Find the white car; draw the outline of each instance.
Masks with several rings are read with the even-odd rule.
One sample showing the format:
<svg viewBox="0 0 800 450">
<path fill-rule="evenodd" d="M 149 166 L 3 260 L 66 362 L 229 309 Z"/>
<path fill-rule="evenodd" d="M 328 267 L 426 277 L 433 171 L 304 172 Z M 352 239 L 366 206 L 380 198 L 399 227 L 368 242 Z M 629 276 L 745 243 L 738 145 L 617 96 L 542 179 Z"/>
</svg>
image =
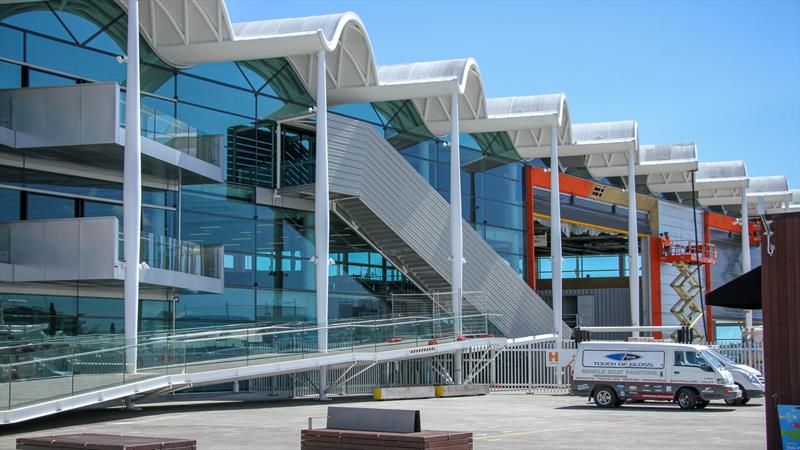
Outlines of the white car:
<svg viewBox="0 0 800 450">
<path fill-rule="evenodd" d="M 764 396 L 765 387 L 763 374 L 755 368 L 745 365 L 737 364 L 732 360 L 715 349 L 709 348 L 708 350 L 717 361 L 727 369 L 733 376 L 735 383 L 742 392 L 742 397 L 735 399 L 726 399 L 725 402 L 730 405 L 743 405 L 748 403 L 751 398 L 760 398 Z"/>
</svg>

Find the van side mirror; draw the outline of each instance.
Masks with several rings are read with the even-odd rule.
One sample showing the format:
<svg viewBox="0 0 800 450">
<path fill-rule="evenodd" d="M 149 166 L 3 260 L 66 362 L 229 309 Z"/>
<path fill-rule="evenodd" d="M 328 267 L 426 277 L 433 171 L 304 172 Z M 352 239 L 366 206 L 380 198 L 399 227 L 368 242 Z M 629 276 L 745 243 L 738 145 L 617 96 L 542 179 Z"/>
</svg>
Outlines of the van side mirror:
<svg viewBox="0 0 800 450">
<path fill-rule="evenodd" d="M 700 366 L 701 369 L 707 372 L 714 372 L 713 368 L 709 365 L 708 364 L 704 364 Z"/>
</svg>

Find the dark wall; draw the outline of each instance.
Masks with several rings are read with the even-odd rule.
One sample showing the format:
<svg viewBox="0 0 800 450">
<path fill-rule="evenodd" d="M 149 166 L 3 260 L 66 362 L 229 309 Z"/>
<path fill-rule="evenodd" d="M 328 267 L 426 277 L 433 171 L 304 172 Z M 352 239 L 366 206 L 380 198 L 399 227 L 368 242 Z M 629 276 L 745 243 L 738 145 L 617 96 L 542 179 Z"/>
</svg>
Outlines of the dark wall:
<svg viewBox="0 0 800 450">
<path fill-rule="evenodd" d="M 776 404 L 800 405 L 800 383 L 797 378 L 800 373 L 800 305 L 800 212 L 774 216 L 771 228 L 774 234 L 772 240 L 776 250 L 769 256 L 765 238 L 762 242 L 762 293 L 765 355 L 767 448 L 777 450 L 781 449 L 781 440 Z"/>
</svg>

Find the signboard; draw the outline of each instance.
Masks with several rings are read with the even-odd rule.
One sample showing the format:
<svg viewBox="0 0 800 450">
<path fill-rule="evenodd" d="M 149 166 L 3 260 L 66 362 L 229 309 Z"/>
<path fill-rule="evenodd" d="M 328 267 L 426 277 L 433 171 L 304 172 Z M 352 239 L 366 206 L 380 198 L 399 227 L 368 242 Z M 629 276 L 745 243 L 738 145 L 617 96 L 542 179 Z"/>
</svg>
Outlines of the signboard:
<svg viewBox="0 0 800 450">
<path fill-rule="evenodd" d="M 782 438 L 782 445 L 784 450 L 800 450 L 800 406 L 792 405 L 782 405 L 777 405 L 778 411 L 779 424 Z"/>
<path fill-rule="evenodd" d="M 547 354 L 546 367 L 563 367 L 571 365 L 574 361 L 577 351 L 574 349 L 561 349 L 560 351 L 556 350 L 548 350 Z"/>
<path fill-rule="evenodd" d="M 637 351 L 615 350 L 586 350 L 583 352 L 582 363 L 584 367 L 624 369 L 628 368 L 637 369 L 664 369 L 665 357 L 664 352 L 658 351 Z"/>
</svg>

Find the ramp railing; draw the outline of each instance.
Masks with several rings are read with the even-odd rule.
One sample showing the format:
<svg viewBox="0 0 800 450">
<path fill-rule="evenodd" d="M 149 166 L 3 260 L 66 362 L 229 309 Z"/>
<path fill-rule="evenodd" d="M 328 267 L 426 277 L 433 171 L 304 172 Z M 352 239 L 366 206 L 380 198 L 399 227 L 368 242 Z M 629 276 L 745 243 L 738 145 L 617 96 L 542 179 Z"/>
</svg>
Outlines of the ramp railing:
<svg viewBox="0 0 800 450">
<path fill-rule="evenodd" d="M 0 410 L 8 410 L 162 376 L 195 373 L 252 366 L 352 352 L 380 352 L 456 341 L 453 318 L 414 318 L 392 320 L 376 320 L 372 323 L 364 322 L 343 323 L 324 327 L 302 327 L 277 331 L 272 327 L 264 327 L 224 330 L 213 330 L 146 341 L 137 345 L 136 372 L 130 373 L 130 362 L 126 358 L 128 347 L 123 346 L 87 352 L 71 353 L 14 364 L 0 365 Z M 322 354 L 317 347 L 318 335 L 323 332 L 328 334 L 328 352 Z M 462 321 L 488 324 L 486 314 L 462 316 Z M 479 334 L 488 332 L 484 327 Z"/>
</svg>

